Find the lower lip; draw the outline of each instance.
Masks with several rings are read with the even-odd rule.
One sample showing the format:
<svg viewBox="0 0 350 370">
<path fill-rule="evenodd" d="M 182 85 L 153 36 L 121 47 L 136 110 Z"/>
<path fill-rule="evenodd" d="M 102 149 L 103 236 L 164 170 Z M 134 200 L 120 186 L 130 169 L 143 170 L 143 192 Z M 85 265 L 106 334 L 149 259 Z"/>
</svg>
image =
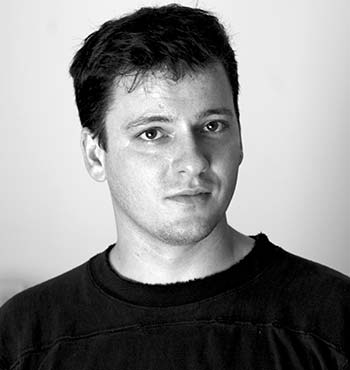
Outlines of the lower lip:
<svg viewBox="0 0 350 370">
<path fill-rule="evenodd" d="M 202 193 L 204 194 L 192 195 L 182 195 L 174 196 L 167 199 L 174 201 L 176 201 L 175 202 L 184 204 L 191 205 L 199 204 L 207 202 L 210 196 L 210 193 Z"/>
</svg>

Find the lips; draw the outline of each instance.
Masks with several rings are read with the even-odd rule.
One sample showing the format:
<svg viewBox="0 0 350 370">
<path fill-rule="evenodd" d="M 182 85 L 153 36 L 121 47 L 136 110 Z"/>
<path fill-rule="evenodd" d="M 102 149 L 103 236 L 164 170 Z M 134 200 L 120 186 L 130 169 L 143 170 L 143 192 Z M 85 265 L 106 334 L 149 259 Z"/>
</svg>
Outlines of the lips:
<svg viewBox="0 0 350 370">
<path fill-rule="evenodd" d="M 166 198 L 168 199 L 179 203 L 190 204 L 204 203 L 205 202 L 210 198 L 211 193 L 209 190 L 196 188 L 197 189 L 186 189 L 178 192 Z"/>
<path fill-rule="evenodd" d="M 194 196 L 204 194 L 209 194 L 212 192 L 208 189 L 204 188 L 194 188 L 192 189 L 185 189 L 177 192 L 170 196 L 169 196 L 170 198 L 180 196 Z"/>
<path fill-rule="evenodd" d="M 181 203 L 191 204 L 200 203 L 198 202 L 202 203 L 208 200 L 210 196 L 210 193 L 200 193 L 202 194 L 192 195 L 180 195 L 171 197 L 168 199 Z"/>
</svg>

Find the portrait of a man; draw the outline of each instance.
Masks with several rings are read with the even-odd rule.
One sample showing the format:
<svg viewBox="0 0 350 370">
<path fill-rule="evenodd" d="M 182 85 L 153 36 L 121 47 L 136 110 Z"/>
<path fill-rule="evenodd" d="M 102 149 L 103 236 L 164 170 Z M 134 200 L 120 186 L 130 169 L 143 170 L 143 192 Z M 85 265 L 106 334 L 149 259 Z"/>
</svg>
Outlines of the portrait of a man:
<svg viewBox="0 0 350 370">
<path fill-rule="evenodd" d="M 113 208 L 117 240 L 77 267 L 15 295 L 0 308 L 0 370 L 59 369 L 282 369 L 350 369 L 350 279 L 345 274 L 290 252 L 275 243 L 264 231 L 249 236 L 229 223 L 227 212 L 234 193 L 245 154 L 238 98 L 240 89 L 237 58 L 225 26 L 213 12 L 194 6 L 169 4 L 161 6 L 147 6 L 106 22 L 87 36 L 73 58 L 69 71 L 73 81 L 75 98 L 81 125 L 81 147 L 86 170 L 93 180 L 107 183 Z"/>
</svg>

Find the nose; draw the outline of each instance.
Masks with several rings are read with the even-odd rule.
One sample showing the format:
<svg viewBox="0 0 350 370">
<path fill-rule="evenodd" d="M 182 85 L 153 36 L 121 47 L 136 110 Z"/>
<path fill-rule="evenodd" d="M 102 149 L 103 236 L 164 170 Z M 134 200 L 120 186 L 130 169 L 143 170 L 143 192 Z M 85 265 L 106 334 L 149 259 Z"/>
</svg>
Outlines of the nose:
<svg viewBox="0 0 350 370">
<path fill-rule="evenodd" d="M 183 135 L 178 141 L 175 149 L 173 155 L 173 168 L 175 172 L 179 174 L 186 175 L 191 178 L 196 177 L 203 173 L 207 171 L 210 165 L 209 159 L 205 152 L 205 148 L 203 144 L 197 139 L 193 133 L 188 133 L 187 135 Z"/>
</svg>

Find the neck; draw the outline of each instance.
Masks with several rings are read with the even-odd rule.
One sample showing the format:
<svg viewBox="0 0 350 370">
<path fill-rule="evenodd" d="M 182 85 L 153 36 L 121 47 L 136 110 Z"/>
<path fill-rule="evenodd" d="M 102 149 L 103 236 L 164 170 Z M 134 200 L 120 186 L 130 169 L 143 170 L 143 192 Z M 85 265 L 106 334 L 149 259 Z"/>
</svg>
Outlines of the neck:
<svg viewBox="0 0 350 370">
<path fill-rule="evenodd" d="M 111 252 L 110 261 L 112 265 L 119 274 L 129 279 L 148 284 L 166 284 L 178 282 L 182 282 L 205 277 L 224 270 L 240 260 L 252 249 L 254 241 L 231 228 L 224 217 L 207 237 L 199 242 L 188 245 L 169 245 L 156 239 L 152 239 L 140 233 L 123 228 L 118 227 L 118 242 Z"/>
</svg>

